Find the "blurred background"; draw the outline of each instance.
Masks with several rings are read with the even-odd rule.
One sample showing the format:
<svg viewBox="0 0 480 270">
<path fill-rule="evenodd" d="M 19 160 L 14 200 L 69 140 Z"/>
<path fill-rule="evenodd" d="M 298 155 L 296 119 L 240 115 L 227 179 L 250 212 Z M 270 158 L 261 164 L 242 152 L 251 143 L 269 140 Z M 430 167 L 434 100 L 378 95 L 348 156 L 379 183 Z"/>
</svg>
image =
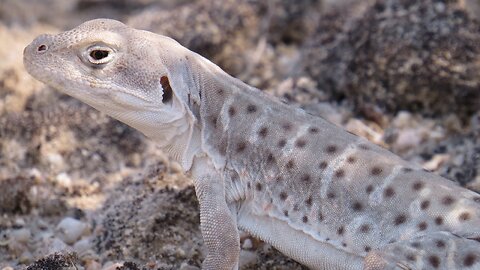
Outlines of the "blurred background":
<svg viewBox="0 0 480 270">
<path fill-rule="evenodd" d="M 93 269 L 199 269 L 205 254 L 199 229 L 198 205 L 189 179 L 143 135 L 79 102 L 48 88 L 28 75 L 22 65 L 22 49 L 39 34 L 68 30 L 87 20 L 103 17 L 117 19 L 133 27 L 147 30 L 172 37 L 188 48 L 206 57 L 237 78 L 308 112 L 322 117 L 433 171 L 475 191 L 480 192 L 480 0 L 224 0 L 0 0 L 0 269 L 57 269 L 74 266 Z M 242 233 L 241 269 L 306 269 L 257 239 Z"/>
</svg>

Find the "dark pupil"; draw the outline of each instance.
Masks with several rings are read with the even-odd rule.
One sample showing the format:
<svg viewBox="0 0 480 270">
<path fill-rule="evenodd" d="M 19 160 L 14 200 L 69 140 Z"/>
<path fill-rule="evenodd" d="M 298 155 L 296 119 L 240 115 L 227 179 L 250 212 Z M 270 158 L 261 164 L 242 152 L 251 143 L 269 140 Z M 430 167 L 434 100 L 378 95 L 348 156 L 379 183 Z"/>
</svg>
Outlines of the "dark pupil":
<svg viewBox="0 0 480 270">
<path fill-rule="evenodd" d="M 100 60 L 108 56 L 109 52 L 104 50 L 95 50 L 90 53 L 90 55 L 91 57 L 96 60 Z"/>
</svg>

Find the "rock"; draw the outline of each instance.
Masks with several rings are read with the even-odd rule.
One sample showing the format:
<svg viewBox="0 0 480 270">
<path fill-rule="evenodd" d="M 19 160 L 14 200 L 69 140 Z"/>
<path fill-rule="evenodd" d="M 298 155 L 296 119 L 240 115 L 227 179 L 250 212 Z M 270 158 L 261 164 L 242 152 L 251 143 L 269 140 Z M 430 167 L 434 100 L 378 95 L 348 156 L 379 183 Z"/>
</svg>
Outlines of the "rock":
<svg viewBox="0 0 480 270">
<path fill-rule="evenodd" d="M 56 228 L 58 232 L 58 236 L 66 243 L 71 245 L 75 243 L 84 234 L 88 227 L 87 224 L 84 223 L 78 220 L 74 219 L 70 217 L 66 217 L 58 224 Z"/>
<path fill-rule="evenodd" d="M 248 238 L 244 240 L 242 247 L 244 249 L 251 249 L 253 248 L 253 244 L 251 239 Z"/>
<path fill-rule="evenodd" d="M 75 253 L 55 253 L 43 258 L 38 260 L 33 264 L 27 267 L 26 270 L 43 270 L 47 269 L 58 270 L 76 270 L 78 269 L 75 264 L 77 260 Z"/>
<path fill-rule="evenodd" d="M 11 240 L 22 243 L 27 243 L 31 236 L 31 233 L 29 229 L 27 228 L 21 228 L 23 229 L 19 229 L 13 230 L 10 234 Z"/>
<path fill-rule="evenodd" d="M 305 60 L 307 73 L 318 81 L 318 87 L 338 100 L 347 99 L 353 103 L 357 111 L 365 115 L 364 111 L 371 106 L 377 106 L 391 114 L 403 109 L 421 113 L 428 116 L 446 115 L 454 113 L 465 121 L 480 108 L 480 57 L 480 23 L 469 16 L 459 0 L 446 1 L 424 0 L 377 0 L 374 5 L 369 6 L 363 15 L 352 21 L 334 14 L 322 18 L 316 33 L 306 46 Z"/>
<path fill-rule="evenodd" d="M 30 188 L 33 182 L 28 178 L 21 176 L 17 176 L 4 179 L 0 179 L 0 190 L 4 191 L 6 190 L 9 192 L 3 192 L 0 198 L 0 215 L 3 213 L 12 213 L 25 214 L 29 212 L 32 206 L 32 201 L 30 195 Z"/>
<path fill-rule="evenodd" d="M 256 263 L 257 262 L 257 258 L 256 253 L 251 251 L 242 250 L 240 251 L 239 262 L 239 268 L 241 268 L 248 265 L 252 265 Z"/>
</svg>

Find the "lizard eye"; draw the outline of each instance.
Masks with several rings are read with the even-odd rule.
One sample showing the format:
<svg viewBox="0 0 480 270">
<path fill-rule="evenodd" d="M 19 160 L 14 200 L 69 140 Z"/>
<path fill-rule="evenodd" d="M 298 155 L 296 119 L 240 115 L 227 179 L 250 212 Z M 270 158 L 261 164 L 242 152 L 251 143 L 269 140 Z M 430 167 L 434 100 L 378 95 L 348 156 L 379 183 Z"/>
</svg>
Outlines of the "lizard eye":
<svg viewBox="0 0 480 270">
<path fill-rule="evenodd" d="M 113 50 L 109 48 L 105 47 L 98 47 L 96 46 L 89 49 L 88 50 L 88 61 L 93 64 L 98 65 L 104 64 L 112 60 L 113 56 Z"/>
</svg>

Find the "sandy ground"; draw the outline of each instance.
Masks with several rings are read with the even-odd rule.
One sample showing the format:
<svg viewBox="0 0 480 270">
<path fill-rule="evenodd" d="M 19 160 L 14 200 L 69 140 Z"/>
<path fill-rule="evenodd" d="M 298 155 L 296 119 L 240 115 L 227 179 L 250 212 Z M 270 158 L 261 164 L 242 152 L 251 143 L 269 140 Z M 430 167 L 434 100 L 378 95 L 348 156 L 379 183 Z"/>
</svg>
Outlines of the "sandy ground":
<svg viewBox="0 0 480 270">
<path fill-rule="evenodd" d="M 172 36 L 184 45 L 212 60 L 233 75 L 291 104 L 323 117 L 402 156 L 475 191 L 480 192 L 480 107 L 480 79 L 476 72 L 480 69 L 478 33 L 471 34 L 469 29 L 479 29 L 474 17 L 478 1 L 453 1 L 449 4 L 435 5 L 426 0 L 398 5 L 395 0 L 355 2 L 351 1 L 279 0 L 263 1 L 87 0 L 64 1 L 4 0 L 0 4 L 0 176 L 0 269 L 84 269 L 199 269 L 205 253 L 199 227 L 198 205 L 190 179 L 181 172 L 179 165 L 171 161 L 140 133 L 71 98 L 46 87 L 28 75 L 22 66 L 22 49 L 39 33 L 54 33 L 71 28 L 86 20 L 101 17 L 119 19 L 133 26 Z M 242 233 L 241 269 L 306 269 L 268 245 Z M 379 44 L 394 43 L 398 28 L 409 36 L 399 53 Z M 470 34 L 456 38 L 455 48 L 431 42 L 441 40 L 448 31 Z M 408 15 L 417 25 L 432 26 L 433 35 L 428 37 L 404 18 Z M 413 69 L 409 63 L 422 58 L 429 69 Z M 395 86 L 387 89 L 379 87 L 389 78 L 386 74 L 393 74 Z M 389 17 L 389 28 L 376 32 L 371 29 L 382 29 L 378 21 Z M 421 102 L 413 104 L 417 88 L 422 88 Z M 468 100 L 451 98 L 444 95 L 467 96 Z M 443 78 L 431 77 L 428 72 L 441 73 Z M 456 56 L 456 47 L 461 47 L 464 53 Z M 417 12 L 426 12 L 427 16 L 418 16 Z"/>
</svg>

